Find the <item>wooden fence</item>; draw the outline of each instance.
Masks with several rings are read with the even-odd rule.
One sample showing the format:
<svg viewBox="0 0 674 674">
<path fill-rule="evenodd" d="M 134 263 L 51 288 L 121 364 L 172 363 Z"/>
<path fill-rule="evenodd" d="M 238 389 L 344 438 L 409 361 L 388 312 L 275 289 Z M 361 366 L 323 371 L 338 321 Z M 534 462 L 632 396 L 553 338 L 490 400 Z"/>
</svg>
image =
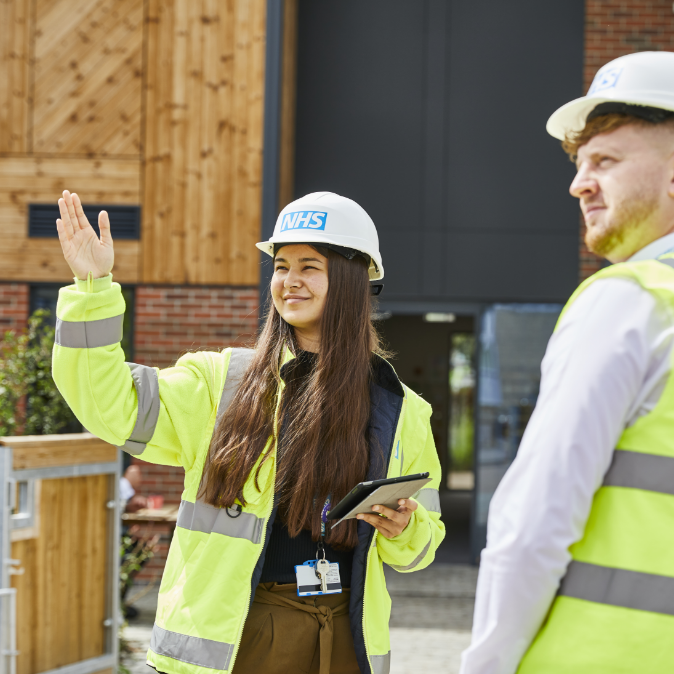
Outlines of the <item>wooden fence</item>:
<svg viewBox="0 0 674 674">
<path fill-rule="evenodd" d="M 0 674 L 37 674 L 58 670 L 59 674 L 86 674 L 115 671 L 117 661 L 118 572 L 119 554 L 119 450 L 89 434 L 78 434 L 0 438 L 0 493 L 4 507 L 0 524 L 0 546 L 4 562 L 0 582 L 2 601 L 0 650 L 11 653 L 1 658 Z"/>
</svg>

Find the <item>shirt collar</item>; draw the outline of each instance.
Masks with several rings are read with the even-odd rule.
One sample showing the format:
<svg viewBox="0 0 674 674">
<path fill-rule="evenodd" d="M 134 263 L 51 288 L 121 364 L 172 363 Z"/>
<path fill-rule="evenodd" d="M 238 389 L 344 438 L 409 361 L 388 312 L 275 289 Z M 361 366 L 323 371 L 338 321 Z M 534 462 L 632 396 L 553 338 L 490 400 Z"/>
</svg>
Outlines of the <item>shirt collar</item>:
<svg viewBox="0 0 674 674">
<path fill-rule="evenodd" d="M 653 259 L 655 259 L 669 252 L 674 251 L 674 233 L 670 233 L 650 243 L 626 260 L 629 262 L 635 262 Z"/>
</svg>

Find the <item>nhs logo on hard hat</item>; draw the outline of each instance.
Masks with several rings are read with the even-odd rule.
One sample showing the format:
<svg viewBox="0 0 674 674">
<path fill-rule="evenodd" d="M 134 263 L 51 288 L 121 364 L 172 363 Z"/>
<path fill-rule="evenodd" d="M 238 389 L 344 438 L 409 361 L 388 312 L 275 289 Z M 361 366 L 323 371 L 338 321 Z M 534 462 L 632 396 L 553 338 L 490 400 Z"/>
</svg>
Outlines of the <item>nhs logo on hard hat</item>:
<svg viewBox="0 0 674 674">
<path fill-rule="evenodd" d="M 280 232 L 297 229 L 303 229 L 324 230 L 326 224 L 327 212 L 309 211 L 298 211 L 296 212 L 290 212 L 285 214 L 281 225 Z"/>
</svg>

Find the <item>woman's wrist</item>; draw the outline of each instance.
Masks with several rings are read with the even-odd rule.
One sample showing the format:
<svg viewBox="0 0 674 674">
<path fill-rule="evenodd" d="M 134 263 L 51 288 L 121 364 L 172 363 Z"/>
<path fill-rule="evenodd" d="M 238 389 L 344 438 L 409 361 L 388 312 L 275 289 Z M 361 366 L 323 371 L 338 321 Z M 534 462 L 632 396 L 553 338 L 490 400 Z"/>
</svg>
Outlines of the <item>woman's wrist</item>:
<svg viewBox="0 0 674 674">
<path fill-rule="evenodd" d="M 102 277 L 94 278 L 91 271 L 86 279 L 82 279 L 75 277 L 74 280 L 78 291 L 88 293 L 95 293 L 110 289 L 112 285 L 112 273 Z"/>
</svg>

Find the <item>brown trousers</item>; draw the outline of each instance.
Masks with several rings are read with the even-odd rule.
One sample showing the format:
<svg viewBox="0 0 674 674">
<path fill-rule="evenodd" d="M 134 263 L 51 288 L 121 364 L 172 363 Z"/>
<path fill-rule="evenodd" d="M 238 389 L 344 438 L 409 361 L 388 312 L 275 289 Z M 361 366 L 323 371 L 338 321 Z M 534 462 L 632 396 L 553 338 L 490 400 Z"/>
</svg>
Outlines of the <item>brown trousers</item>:
<svg viewBox="0 0 674 674">
<path fill-rule="evenodd" d="M 234 667 L 234 674 L 359 674 L 349 622 L 349 589 L 345 589 L 341 594 L 307 597 L 298 597 L 296 584 L 263 583 L 258 585 L 244 629 L 241 644 Z"/>
</svg>

